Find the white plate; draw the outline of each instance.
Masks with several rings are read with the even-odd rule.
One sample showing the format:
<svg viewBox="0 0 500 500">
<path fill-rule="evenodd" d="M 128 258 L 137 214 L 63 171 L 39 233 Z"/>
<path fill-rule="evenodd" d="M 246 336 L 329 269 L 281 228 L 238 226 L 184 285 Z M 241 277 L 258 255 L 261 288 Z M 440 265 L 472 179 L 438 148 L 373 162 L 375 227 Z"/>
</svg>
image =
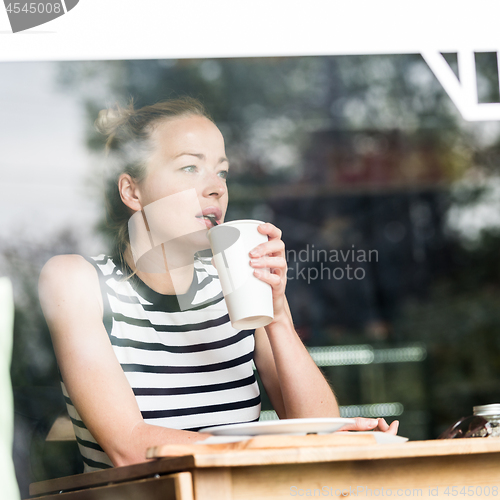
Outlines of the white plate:
<svg viewBox="0 0 500 500">
<path fill-rule="evenodd" d="M 353 434 L 370 434 L 375 437 L 377 444 L 393 444 L 408 442 L 408 438 L 376 431 L 349 431 Z M 219 436 L 213 435 L 203 440 L 196 443 L 197 444 L 221 444 L 250 440 L 253 436 L 243 435 L 235 435 Z"/>
<path fill-rule="evenodd" d="M 305 418 L 303 419 L 289 419 L 265 421 L 253 422 L 210 427 L 200 429 L 200 432 L 206 432 L 218 436 L 251 436 L 275 434 L 289 434 L 302 435 L 310 433 L 321 434 L 325 434 L 335 432 L 345 425 L 354 424 L 356 420 L 345 418 Z"/>
</svg>

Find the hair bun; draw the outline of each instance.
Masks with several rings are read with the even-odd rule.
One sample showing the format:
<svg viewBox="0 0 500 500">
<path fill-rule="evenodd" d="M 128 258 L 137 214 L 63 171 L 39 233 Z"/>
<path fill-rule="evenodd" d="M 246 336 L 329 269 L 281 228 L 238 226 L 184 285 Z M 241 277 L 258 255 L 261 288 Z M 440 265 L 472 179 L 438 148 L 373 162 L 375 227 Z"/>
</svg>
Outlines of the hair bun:
<svg viewBox="0 0 500 500">
<path fill-rule="evenodd" d="M 133 104 L 131 103 L 128 108 L 124 108 L 116 104 L 115 107 L 110 108 L 99 111 L 95 124 L 96 129 L 102 134 L 109 137 L 116 134 L 124 125 L 126 125 L 134 111 Z"/>
</svg>

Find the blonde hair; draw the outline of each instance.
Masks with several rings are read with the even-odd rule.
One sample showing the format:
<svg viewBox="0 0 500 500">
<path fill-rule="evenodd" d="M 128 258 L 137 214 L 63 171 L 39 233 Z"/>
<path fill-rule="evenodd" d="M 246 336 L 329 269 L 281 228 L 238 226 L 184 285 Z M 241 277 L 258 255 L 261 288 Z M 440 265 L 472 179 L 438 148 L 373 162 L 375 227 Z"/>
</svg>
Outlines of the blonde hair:
<svg viewBox="0 0 500 500">
<path fill-rule="evenodd" d="M 130 209 L 122 202 L 118 187 L 118 178 L 124 173 L 129 174 L 136 182 L 141 182 L 146 176 L 146 159 L 150 146 L 149 141 L 152 132 L 158 124 L 168 119 L 193 115 L 205 117 L 212 121 L 201 102 L 191 97 L 184 97 L 165 101 L 134 110 L 133 100 L 126 108 L 118 106 L 100 111 L 95 124 L 98 131 L 107 137 L 106 146 L 106 151 L 108 158 L 113 165 L 112 174 L 107 178 L 105 191 L 106 211 L 106 221 L 105 230 L 112 238 L 113 244 L 112 255 L 123 260 L 123 255 L 129 243 L 128 222 L 131 215 Z"/>
</svg>

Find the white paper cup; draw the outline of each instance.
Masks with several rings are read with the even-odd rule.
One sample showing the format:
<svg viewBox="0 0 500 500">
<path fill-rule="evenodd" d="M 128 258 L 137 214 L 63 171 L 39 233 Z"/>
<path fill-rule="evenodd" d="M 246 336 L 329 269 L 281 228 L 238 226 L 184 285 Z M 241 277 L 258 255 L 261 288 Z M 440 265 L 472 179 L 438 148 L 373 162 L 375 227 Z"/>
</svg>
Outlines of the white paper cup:
<svg viewBox="0 0 500 500">
<path fill-rule="evenodd" d="M 210 229 L 208 235 L 214 257 L 215 266 L 218 272 L 232 325 L 239 329 L 251 329 L 265 326 L 273 320 L 274 315 L 273 311 L 272 290 L 270 285 L 260 280 L 253 275 L 254 268 L 250 267 L 250 259 L 249 252 L 261 243 L 268 241 L 268 237 L 258 232 L 257 226 L 264 223 L 256 220 L 239 220 L 221 224 Z"/>
</svg>

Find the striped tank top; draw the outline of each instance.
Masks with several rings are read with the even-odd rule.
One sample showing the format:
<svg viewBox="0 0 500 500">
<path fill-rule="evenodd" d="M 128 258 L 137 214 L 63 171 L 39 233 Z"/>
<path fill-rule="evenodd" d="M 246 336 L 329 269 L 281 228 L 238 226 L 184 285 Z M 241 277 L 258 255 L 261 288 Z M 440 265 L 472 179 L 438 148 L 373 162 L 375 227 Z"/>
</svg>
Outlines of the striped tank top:
<svg viewBox="0 0 500 500">
<path fill-rule="evenodd" d="M 110 258 L 103 255 L 88 260 L 97 268 L 103 297 L 104 324 L 117 358 L 133 390 L 143 418 L 147 423 L 177 429 L 196 431 L 204 427 L 254 421 L 260 418 L 260 393 L 253 369 L 254 341 L 254 330 L 237 330 L 232 327 L 216 270 L 208 260 L 196 259 L 194 277 L 190 289 L 178 299 L 176 295 L 162 295 L 152 290 L 136 276 L 124 279 L 131 272 Z M 62 388 L 70 418 L 71 418 L 86 472 L 112 467 L 112 463 L 86 427 L 70 399 L 63 381 Z"/>
</svg>

